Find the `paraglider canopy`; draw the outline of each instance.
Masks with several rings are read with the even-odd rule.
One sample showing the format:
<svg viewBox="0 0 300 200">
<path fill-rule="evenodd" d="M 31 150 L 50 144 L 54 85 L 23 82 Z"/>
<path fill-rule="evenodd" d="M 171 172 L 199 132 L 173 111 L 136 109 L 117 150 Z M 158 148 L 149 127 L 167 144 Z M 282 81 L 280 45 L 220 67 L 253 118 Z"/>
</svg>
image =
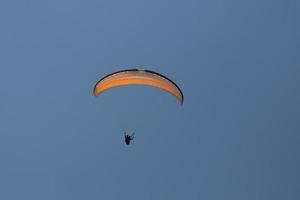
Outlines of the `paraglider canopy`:
<svg viewBox="0 0 300 200">
<path fill-rule="evenodd" d="M 113 73 L 106 76 L 101 79 L 95 84 L 93 94 L 97 96 L 108 90 L 113 88 L 118 87 L 129 85 L 146 85 L 158 88 L 163 90 L 171 94 L 177 98 L 181 105 L 183 104 L 184 98 L 183 94 L 180 88 L 170 79 L 163 75 L 153 71 L 148 70 L 130 69 L 119 71 Z"/>
</svg>

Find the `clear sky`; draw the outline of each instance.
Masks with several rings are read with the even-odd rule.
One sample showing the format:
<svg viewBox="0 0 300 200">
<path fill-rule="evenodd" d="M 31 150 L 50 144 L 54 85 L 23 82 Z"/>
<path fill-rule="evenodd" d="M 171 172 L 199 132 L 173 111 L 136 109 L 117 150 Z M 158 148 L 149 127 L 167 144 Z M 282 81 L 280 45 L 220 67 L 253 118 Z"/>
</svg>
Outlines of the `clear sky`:
<svg viewBox="0 0 300 200">
<path fill-rule="evenodd" d="M 0 200 L 80 200 L 84 199 L 177 200 L 224 200 L 293 200 L 300 199 L 300 94 L 299 90 L 300 80 L 300 0 L 254 0 L 250 1 L 230 0 L 172 0 L 128 0 L 53 0 L 49 1 L 33 0 L 0 0 Z M 141 68 L 157 71 L 169 77 L 179 85 L 185 94 L 185 103 L 181 107 L 173 96 L 154 88 L 137 86 L 114 89 L 97 98 L 92 95 L 92 89 L 97 80 L 109 73 L 128 68 Z M 127 147 L 123 141 L 123 131 L 136 133 L 134 143 Z"/>
</svg>

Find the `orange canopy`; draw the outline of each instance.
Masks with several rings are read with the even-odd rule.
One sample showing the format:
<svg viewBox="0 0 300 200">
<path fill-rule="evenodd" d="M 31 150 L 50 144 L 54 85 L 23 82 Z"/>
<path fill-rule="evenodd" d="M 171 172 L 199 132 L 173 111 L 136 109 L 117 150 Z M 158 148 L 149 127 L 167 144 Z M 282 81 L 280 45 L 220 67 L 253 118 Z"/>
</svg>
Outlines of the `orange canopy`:
<svg viewBox="0 0 300 200">
<path fill-rule="evenodd" d="M 147 70 L 130 69 L 128 70 L 124 70 L 113 73 L 106 76 L 97 82 L 94 88 L 94 95 L 97 96 L 106 91 L 113 88 L 118 87 L 129 85 L 146 85 L 154 87 L 159 88 L 175 96 L 180 103 L 183 104 L 184 97 L 182 92 L 180 89 L 173 81 L 166 77 L 156 72 L 151 71 Z"/>
</svg>

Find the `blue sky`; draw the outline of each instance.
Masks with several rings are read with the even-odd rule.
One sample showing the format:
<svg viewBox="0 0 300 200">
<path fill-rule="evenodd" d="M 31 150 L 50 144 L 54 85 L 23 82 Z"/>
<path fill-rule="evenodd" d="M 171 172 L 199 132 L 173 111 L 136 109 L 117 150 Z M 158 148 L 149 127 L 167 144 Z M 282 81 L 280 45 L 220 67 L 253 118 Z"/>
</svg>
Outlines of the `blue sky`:
<svg viewBox="0 0 300 200">
<path fill-rule="evenodd" d="M 204 199 L 208 200 L 221 199 L 264 199 L 292 200 L 300 198 L 299 148 L 300 136 L 300 90 L 300 51 L 299 0 L 263 0 L 243 1 L 231 0 L 143 1 L 121 1 L 117 0 L 103 1 L 56 0 L 50 1 L 13 1 L 1 0 L 0 5 L 0 90 L 1 94 L 0 109 L 0 199 L 42 199 L 47 200 L 78 199 L 157 199 Z M 99 97 L 92 96 L 93 86 L 102 76 L 125 68 L 143 68 L 160 72 L 175 81 L 182 89 L 185 95 L 185 104 L 181 107 L 172 96 L 154 88 L 139 86 L 119 88 L 108 92 Z M 136 133 L 134 144 L 125 147 L 122 136 L 124 131 Z"/>
</svg>

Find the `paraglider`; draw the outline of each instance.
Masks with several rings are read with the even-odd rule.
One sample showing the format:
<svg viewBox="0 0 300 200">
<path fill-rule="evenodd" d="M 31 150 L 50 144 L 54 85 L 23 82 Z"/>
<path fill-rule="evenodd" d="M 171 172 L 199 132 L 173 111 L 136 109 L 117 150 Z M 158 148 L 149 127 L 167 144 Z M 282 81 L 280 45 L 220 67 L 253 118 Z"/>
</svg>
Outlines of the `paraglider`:
<svg viewBox="0 0 300 200">
<path fill-rule="evenodd" d="M 152 71 L 148 70 L 132 69 L 126 69 L 128 70 L 123 70 L 115 72 L 106 76 L 101 79 L 95 84 L 93 92 L 94 96 L 98 96 L 107 91 L 114 88 L 119 87 L 130 85 L 145 85 L 154 87 L 162 90 L 176 97 L 179 103 L 182 105 L 184 100 L 184 96 L 181 90 L 175 82 L 163 75 L 159 73 Z M 126 145 L 129 145 L 134 138 L 134 132 L 131 136 L 124 133 L 124 137 Z"/>
<path fill-rule="evenodd" d="M 132 140 L 134 139 L 134 133 L 131 135 L 127 135 L 125 131 L 124 136 L 124 138 L 126 145 L 129 145 Z"/>
</svg>

